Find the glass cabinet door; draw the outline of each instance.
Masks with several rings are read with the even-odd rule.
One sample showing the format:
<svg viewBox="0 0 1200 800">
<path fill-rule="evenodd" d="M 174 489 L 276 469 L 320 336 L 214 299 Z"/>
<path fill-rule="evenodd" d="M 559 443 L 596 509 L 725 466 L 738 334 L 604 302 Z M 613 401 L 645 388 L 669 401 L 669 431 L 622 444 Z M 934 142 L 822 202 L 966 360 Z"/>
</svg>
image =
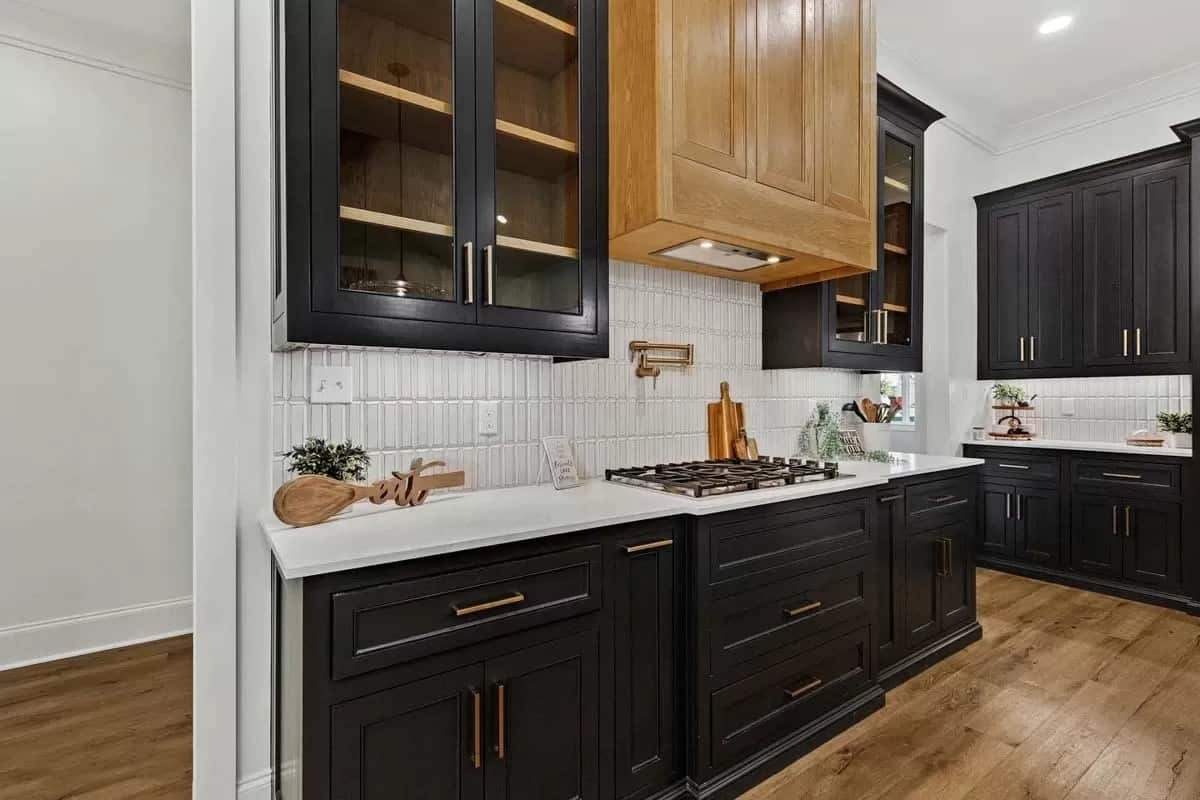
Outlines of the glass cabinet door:
<svg viewBox="0 0 1200 800">
<path fill-rule="evenodd" d="M 916 233 L 914 229 L 913 199 L 916 191 L 915 150 L 914 145 L 885 129 L 882 138 L 882 155 L 883 174 L 880 188 L 883 214 L 881 219 L 882 243 L 878 281 L 879 340 L 882 344 L 908 347 L 913 345 L 914 317 L 914 265 Z"/>
<path fill-rule="evenodd" d="M 585 182 L 590 161 L 586 152 L 595 134 L 581 129 L 581 97 L 594 73 L 594 13 L 580 13 L 580 0 L 479 0 L 480 112 L 480 214 L 477 225 L 484 247 L 481 257 L 481 284 L 484 288 L 482 318 L 492 323 L 537 327 L 537 318 L 557 317 L 553 327 L 562 328 L 564 317 L 578 316 L 580 326 L 586 323 L 589 276 L 581 244 L 591 232 L 590 202 L 581 207 L 581 197 L 597 194 Z M 594 128 L 597 121 L 593 112 L 587 122 Z M 583 0 L 585 10 L 591 8 L 591 0 Z"/>
<path fill-rule="evenodd" d="M 473 302 L 461 264 L 466 261 L 471 213 L 464 219 L 457 197 L 472 168 L 470 156 L 460 152 L 455 95 L 462 69 L 457 69 L 456 0 L 337 0 L 337 47 L 336 103 L 338 127 L 337 204 L 338 224 L 336 294 L 341 305 L 388 315 L 460 321 L 474 319 Z"/>
<path fill-rule="evenodd" d="M 835 319 L 834 339 L 836 343 L 847 343 L 870 344 L 875 334 L 875 329 L 870 273 L 866 273 L 836 280 L 835 285 L 834 307 Z"/>
</svg>

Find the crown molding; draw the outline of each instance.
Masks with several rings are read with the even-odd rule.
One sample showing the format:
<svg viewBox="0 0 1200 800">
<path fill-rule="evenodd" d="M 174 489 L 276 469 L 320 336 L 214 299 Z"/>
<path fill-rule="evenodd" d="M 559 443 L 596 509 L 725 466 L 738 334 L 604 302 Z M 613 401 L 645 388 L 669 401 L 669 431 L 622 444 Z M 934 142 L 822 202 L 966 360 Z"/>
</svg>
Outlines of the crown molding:
<svg viewBox="0 0 1200 800">
<path fill-rule="evenodd" d="M 146 39 L 110 26 L 100 25 L 14 0 L 0 0 L 0 44 L 59 59 L 181 91 L 190 91 L 189 58 L 188 49 Z"/>
</svg>

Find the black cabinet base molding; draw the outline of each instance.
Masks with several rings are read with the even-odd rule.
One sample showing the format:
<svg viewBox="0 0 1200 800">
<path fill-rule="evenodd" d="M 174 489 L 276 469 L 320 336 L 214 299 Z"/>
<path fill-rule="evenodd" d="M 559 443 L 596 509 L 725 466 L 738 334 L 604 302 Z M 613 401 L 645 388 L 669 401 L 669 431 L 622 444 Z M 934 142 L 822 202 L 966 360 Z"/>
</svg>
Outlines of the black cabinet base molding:
<svg viewBox="0 0 1200 800">
<path fill-rule="evenodd" d="M 883 690 L 888 691 L 914 677 L 939 662 L 981 639 L 983 634 L 982 626 L 976 621 L 942 638 L 907 656 L 879 673 L 878 680 Z M 983 566 L 983 561 L 978 559 L 977 564 Z"/>
<path fill-rule="evenodd" d="M 990 556 L 977 555 L 977 565 L 980 567 L 1087 590 L 1135 601 L 1176 609 L 1200 616 L 1200 605 L 1183 595 L 1136 585 L 1126 582 L 1049 567 Z"/>
</svg>

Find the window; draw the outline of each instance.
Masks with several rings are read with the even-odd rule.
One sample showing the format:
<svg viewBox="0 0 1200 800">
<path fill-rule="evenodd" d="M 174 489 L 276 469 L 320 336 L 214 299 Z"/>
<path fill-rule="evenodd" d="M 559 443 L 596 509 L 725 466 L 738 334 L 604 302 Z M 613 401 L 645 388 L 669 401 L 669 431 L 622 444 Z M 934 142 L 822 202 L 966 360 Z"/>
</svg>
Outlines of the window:
<svg viewBox="0 0 1200 800">
<path fill-rule="evenodd" d="M 893 406 L 899 401 L 900 409 L 892 419 L 892 424 L 915 425 L 918 418 L 919 408 L 918 375 L 914 373 L 883 373 L 879 375 L 879 402 Z"/>
</svg>

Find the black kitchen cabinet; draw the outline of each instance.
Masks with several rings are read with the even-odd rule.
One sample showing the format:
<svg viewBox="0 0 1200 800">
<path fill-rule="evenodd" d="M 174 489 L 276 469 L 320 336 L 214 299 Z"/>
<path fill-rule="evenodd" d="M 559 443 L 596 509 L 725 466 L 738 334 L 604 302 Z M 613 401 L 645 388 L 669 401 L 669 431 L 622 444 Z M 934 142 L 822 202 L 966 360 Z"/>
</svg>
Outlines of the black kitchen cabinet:
<svg viewBox="0 0 1200 800">
<path fill-rule="evenodd" d="M 560 800 L 593 800 L 598 797 L 599 727 L 598 652 L 595 632 L 585 633 L 524 649 L 487 661 L 485 678 L 493 701 L 490 717 L 495 733 L 490 739 L 492 755 L 486 761 L 486 797 L 490 800 L 521 800 L 538 797 Z"/>
<path fill-rule="evenodd" d="M 538 7 L 495 0 L 435 0 L 423 5 L 406 0 L 285 0 L 283 7 L 281 166 L 281 258 L 276 270 L 275 347 L 321 344 L 459 349 L 585 357 L 607 356 L 607 9 L 605 0 L 549 0 Z"/>
<path fill-rule="evenodd" d="M 1054 565 L 1059 563 L 1061 528 L 1061 496 L 1057 490 L 1016 486 L 1014 490 L 1016 511 L 1014 545 L 1014 557 L 1027 562 Z"/>
<path fill-rule="evenodd" d="M 482 756 L 484 672 L 483 664 L 475 664 L 334 706 L 331 713 L 331 780 L 334 800 L 370 800 L 397 797 L 420 797 L 432 800 L 481 800 L 484 796 L 484 776 Z"/>
<path fill-rule="evenodd" d="M 1013 485 L 981 482 L 979 493 L 980 520 L 977 543 L 980 552 L 1001 556 L 1013 556 L 1015 549 L 1015 524 L 1013 519 L 1012 508 L 1014 489 Z"/>
<path fill-rule="evenodd" d="M 964 519 L 948 525 L 908 536 L 906 543 L 905 573 L 907 618 L 906 629 L 908 650 L 916 650 L 941 635 L 974 619 L 974 570 L 970 568 L 969 521 Z"/>
<path fill-rule="evenodd" d="M 1078 571 L 1108 577 L 1121 578 L 1124 546 L 1121 536 L 1122 526 L 1120 504 L 1104 496 L 1076 495 L 1073 501 L 1072 548 L 1072 564 Z"/>
<path fill-rule="evenodd" d="M 634 527 L 611 542 L 608 548 L 607 586 L 612 608 L 612 623 L 614 726 L 614 793 L 617 798 L 633 797 L 670 784 L 680 773 L 676 755 L 680 720 L 676 697 L 679 626 L 676 621 L 674 523 L 670 522 Z"/>
<path fill-rule="evenodd" d="M 1121 578 L 1144 585 L 1169 589 L 1177 587 L 1181 584 L 1181 509 L 1179 504 L 1149 500 L 1077 494 L 1074 500 L 1075 520 L 1073 539 L 1076 550 L 1075 566 L 1082 571 L 1114 578 Z"/>
<path fill-rule="evenodd" d="M 943 115 L 880 76 L 878 95 L 878 210 L 879 228 L 877 271 L 822 283 L 767 291 L 763 297 L 763 368 L 832 367 L 870 371 L 922 371 L 922 347 L 924 199 L 924 131 Z"/>
<path fill-rule="evenodd" d="M 874 527 L 875 531 L 877 598 L 874 634 L 878 670 L 886 669 L 900 659 L 905 652 L 905 595 L 900 589 L 904 584 L 905 538 L 905 519 L 904 494 L 902 490 L 889 489 L 880 492 L 877 499 Z"/>
<path fill-rule="evenodd" d="M 1190 168 L 1191 140 L 977 197 L 979 216 L 979 339 L 978 372 L 980 379 L 1165 374 L 1191 372 L 1192 293 L 1190 270 Z"/>
</svg>

